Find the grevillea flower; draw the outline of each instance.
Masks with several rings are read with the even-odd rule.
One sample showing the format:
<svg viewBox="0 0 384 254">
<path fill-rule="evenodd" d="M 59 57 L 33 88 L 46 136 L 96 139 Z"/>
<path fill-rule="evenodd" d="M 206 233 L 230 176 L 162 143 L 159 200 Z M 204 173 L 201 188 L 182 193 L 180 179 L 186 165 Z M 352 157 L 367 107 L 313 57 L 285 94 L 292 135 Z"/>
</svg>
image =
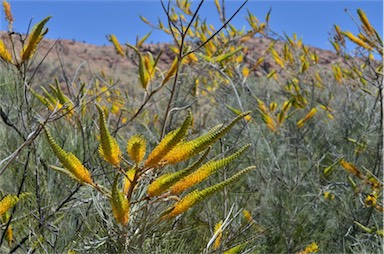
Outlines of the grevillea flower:
<svg viewBox="0 0 384 254">
<path fill-rule="evenodd" d="M 317 112 L 317 108 L 312 108 L 308 114 L 297 122 L 297 126 L 298 128 L 302 128 L 306 122 L 312 118 L 316 113 Z"/>
<path fill-rule="evenodd" d="M 302 251 L 298 252 L 298 254 L 305 254 L 314 253 L 318 252 L 319 248 L 317 243 L 315 242 L 310 243 L 312 244 L 307 245 L 305 249 Z"/>
<path fill-rule="evenodd" d="M 247 222 L 249 223 L 253 222 L 253 218 L 251 214 L 248 210 L 244 209 L 243 209 L 242 213 Z"/>
<path fill-rule="evenodd" d="M 147 193 L 149 197 L 157 196 L 168 190 L 171 186 L 185 176 L 197 169 L 206 158 L 210 150 L 210 148 L 208 148 L 200 159 L 188 167 L 182 170 L 172 173 L 165 174 L 159 177 L 153 182 L 148 186 Z"/>
<path fill-rule="evenodd" d="M 19 199 L 16 195 L 9 194 L 4 197 L 3 198 L 0 202 L 0 216 L 1 216 L 7 212 L 7 211 L 18 203 Z"/>
<path fill-rule="evenodd" d="M 217 234 L 218 232 L 218 234 L 214 242 L 213 248 L 214 250 L 218 249 L 219 245 L 220 246 L 222 235 L 222 231 L 221 227 L 223 222 L 222 220 L 220 221 L 215 225 L 214 229 L 214 233 Z"/>
<path fill-rule="evenodd" d="M 369 35 L 373 35 L 375 34 L 375 30 L 371 25 L 365 13 L 360 9 L 357 10 L 357 11 L 360 19 L 363 24 L 363 28 Z"/>
<path fill-rule="evenodd" d="M 350 31 L 345 31 L 347 32 L 343 32 L 341 33 L 345 36 L 350 40 L 356 44 L 368 50 L 372 50 L 372 47 L 364 42 L 364 41 L 359 38 L 354 36 Z"/>
<path fill-rule="evenodd" d="M 251 224 L 252 226 L 256 231 L 256 232 L 260 232 L 260 233 L 265 231 L 265 228 L 257 224 L 253 218 L 251 214 L 248 210 L 244 209 L 243 209 L 242 213 L 244 218 L 245 219 L 247 223 Z"/>
<path fill-rule="evenodd" d="M 12 59 L 12 55 L 11 54 L 6 47 L 3 41 L 1 39 L 0 42 L 0 58 L 6 62 L 9 63 L 11 63 Z"/>
<path fill-rule="evenodd" d="M 145 166 L 148 167 L 154 167 L 158 165 L 159 163 L 169 152 L 173 148 L 184 138 L 187 133 L 188 127 L 191 125 L 192 121 L 192 115 L 191 111 L 188 111 L 188 114 L 181 127 L 167 134 L 153 150 L 149 155 L 146 161 L 145 162 Z"/>
<path fill-rule="evenodd" d="M 145 155 L 146 149 L 146 142 L 144 138 L 140 135 L 135 135 L 131 137 L 127 143 L 127 152 L 132 161 L 133 161 L 136 163 L 140 163 L 143 159 Z"/>
<path fill-rule="evenodd" d="M 181 142 L 173 148 L 170 152 L 166 154 L 162 160 L 162 165 L 170 164 L 174 164 L 188 159 L 204 150 L 210 145 L 215 142 L 228 132 L 235 124 L 246 116 L 250 114 L 250 111 L 238 115 L 235 119 L 233 119 L 230 123 L 224 127 L 215 127 L 207 133 L 200 136 L 195 139 L 185 142 Z"/>
<path fill-rule="evenodd" d="M 9 247 L 12 244 L 13 240 L 13 229 L 12 224 L 9 224 L 6 232 L 5 233 L 5 238 L 7 241 Z M 11 213 L 7 212 L 0 216 L 0 222 L 4 224 L 5 224 L 9 223 L 10 215 L 10 214 Z"/>
<path fill-rule="evenodd" d="M 174 60 L 172 63 L 172 64 L 163 81 L 162 84 L 165 84 L 172 76 L 176 73 L 178 65 L 178 59 L 176 56 Z"/>
<path fill-rule="evenodd" d="M 10 226 L 7 229 L 6 234 L 5 236 L 9 247 L 12 243 L 13 241 L 13 229 L 12 225 L 8 225 Z"/>
<path fill-rule="evenodd" d="M 112 194 L 110 200 L 111 205 L 113 214 L 118 223 L 125 225 L 128 223 L 129 219 L 130 204 L 128 198 L 118 189 L 118 185 L 119 173 L 115 178 L 112 188 Z"/>
<path fill-rule="evenodd" d="M 120 54 L 122 56 L 126 55 L 125 54 L 123 49 L 121 45 L 115 35 L 113 35 L 113 34 L 108 37 L 108 39 L 111 43 L 112 42 L 113 45 L 115 49 L 116 53 Z"/>
<path fill-rule="evenodd" d="M 235 254 L 242 253 L 242 252 L 245 247 L 247 243 L 247 242 L 243 243 L 242 243 L 235 246 L 229 249 L 222 253 L 225 254 Z"/>
<path fill-rule="evenodd" d="M 193 206 L 221 189 L 237 180 L 244 174 L 256 168 L 252 166 L 242 170 L 226 180 L 222 182 L 215 185 L 209 187 L 200 191 L 196 190 L 188 194 L 165 212 L 162 218 L 165 219 L 170 219 L 175 217 L 183 213 Z"/>
<path fill-rule="evenodd" d="M 362 178 L 362 175 L 360 171 L 357 167 L 352 164 L 348 162 L 344 159 L 341 159 L 340 162 L 341 166 L 347 171 L 360 178 Z"/>
<path fill-rule="evenodd" d="M 48 29 L 44 29 L 45 24 L 48 22 L 51 17 L 52 16 L 47 17 L 37 24 L 36 24 L 27 38 L 27 42 L 23 48 L 21 52 L 21 61 L 24 62 L 30 59 L 33 55 L 36 50 L 37 46 L 43 37 L 48 31 Z"/>
<path fill-rule="evenodd" d="M 107 127 L 105 116 L 103 109 L 97 103 L 96 106 L 99 112 L 99 119 L 100 137 L 101 143 L 99 147 L 99 152 L 102 158 L 112 165 L 117 166 L 120 164 L 121 160 L 121 153 L 120 148 L 115 138 L 111 136 L 109 131 Z"/>
<path fill-rule="evenodd" d="M 244 151 L 250 147 L 250 145 L 246 145 L 246 146 L 242 148 L 235 153 L 229 156 L 219 160 L 214 161 L 214 160 L 208 162 L 192 173 L 186 176 L 179 181 L 174 184 L 171 188 L 171 194 L 178 194 L 191 187 L 192 187 L 206 179 L 214 173 L 221 168 L 226 166 L 240 156 Z"/>
<path fill-rule="evenodd" d="M 124 177 L 123 186 L 123 191 L 124 195 L 127 195 L 129 192 L 134 186 L 132 186 L 136 173 L 136 168 L 131 168 L 133 169 L 128 170 L 125 175 Z"/>
<path fill-rule="evenodd" d="M 44 127 L 44 130 L 49 143 L 56 156 L 62 164 L 65 169 L 68 170 L 68 175 L 72 177 L 79 182 L 83 184 L 86 183 L 92 185 L 94 185 L 90 172 L 85 168 L 77 157 L 71 153 L 68 153 L 63 150 L 55 141 L 46 127 Z"/>
<path fill-rule="evenodd" d="M 262 112 L 261 111 L 262 119 L 266 124 L 268 128 L 274 132 L 276 132 L 277 131 L 276 124 L 274 120 L 269 114 L 266 114 Z"/>
<path fill-rule="evenodd" d="M 2 3 L 6 19 L 8 22 L 8 28 L 11 32 L 13 24 L 13 19 L 14 21 L 13 16 L 11 11 L 11 7 L 9 3 L 10 2 L 8 2 L 4 0 L 3 1 Z"/>
</svg>

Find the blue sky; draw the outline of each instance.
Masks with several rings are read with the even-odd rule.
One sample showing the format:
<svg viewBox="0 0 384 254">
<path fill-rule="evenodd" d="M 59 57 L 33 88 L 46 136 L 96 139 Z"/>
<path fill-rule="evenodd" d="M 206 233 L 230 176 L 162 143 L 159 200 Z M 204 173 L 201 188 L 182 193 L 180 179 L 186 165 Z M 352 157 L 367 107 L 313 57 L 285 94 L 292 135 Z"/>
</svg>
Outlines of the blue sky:
<svg viewBox="0 0 384 254">
<path fill-rule="evenodd" d="M 157 16 L 165 21 L 165 15 L 158 0 L 135 1 L 130 0 L 110 1 L 74 1 L 64 0 L 60 1 L 52 0 L 41 1 L 27 0 L 8 0 L 11 4 L 15 20 L 14 29 L 19 32 L 26 32 L 31 18 L 34 24 L 50 14 L 54 17 L 48 22 L 49 32 L 46 37 L 53 39 L 73 39 L 99 45 L 109 44 L 106 38 L 106 34 L 115 34 L 120 41 L 134 43 L 137 35 L 142 36 L 152 29 L 139 19 L 139 15 L 143 15 L 149 20 L 157 24 Z M 306 0 L 299 1 L 285 0 L 276 1 L 250 0 L 240 14 L 234 18 L 232 24 L 240 28 L 247 25 L 245 18 L 247 8 L 262 21 L 271 7 L 270 27 L 279 34 L 286 32 L 289 36 L 295 32 L 298 36 L 303 38 L 304 43 L 324 49 L 332 49 L 328 40 L 329 34 L 334 24 L 338 24 L 342 29 L 357 32 L 357 27 L 344 10 L 346 9 L 357 19 L 356 9 L 359 8 L 364 9 L 372 24 L 383 35 L 383 2 L 379 0 L 324 1 Z M 206 0 L 199 14 L 215 25 L 215 27 L 219 27 L 219 18 L 212 0 Z M 170 37 L 163 32 L 154 30 L 148 41 L 171 41 Z M 235 11 L 242 1 L 226 1 L 226 12 L 228 16 Z M 0 30 L 6 30 L 3 13 L 1 16 Z"/>
</svg>

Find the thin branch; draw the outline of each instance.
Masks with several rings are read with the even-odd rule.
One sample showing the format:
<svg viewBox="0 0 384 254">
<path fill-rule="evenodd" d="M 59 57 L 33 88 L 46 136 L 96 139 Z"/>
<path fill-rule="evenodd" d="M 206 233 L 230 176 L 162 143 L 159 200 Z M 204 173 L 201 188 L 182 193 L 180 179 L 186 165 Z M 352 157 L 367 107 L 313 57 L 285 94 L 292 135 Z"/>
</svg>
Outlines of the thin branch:
<svg viewBox="0 0 384 254">
<path fill-rule="evenodd" d="M 225 28 L 228 23 L 235 17 L 248 1 L 249 0 L 245 0 L 243 3 L 235 12 L 217 31 L 204 42 L 200 45 L 194 49 L 185 54 L 185 56 L 186 56 L 195 52 L 201 48 L 211 40 L 224 28 Z"/>
<path fill-rule="evenodd" d="M 4 123 L 16 131 L 17 133 L 23 140 L 24 142 L 26 139 L 25 137 L 21 132 L 12 122 L 8 117 L 8 115 L 3 111 L 1 107 L 0 108 L 0 115 Z"/>
</svg>

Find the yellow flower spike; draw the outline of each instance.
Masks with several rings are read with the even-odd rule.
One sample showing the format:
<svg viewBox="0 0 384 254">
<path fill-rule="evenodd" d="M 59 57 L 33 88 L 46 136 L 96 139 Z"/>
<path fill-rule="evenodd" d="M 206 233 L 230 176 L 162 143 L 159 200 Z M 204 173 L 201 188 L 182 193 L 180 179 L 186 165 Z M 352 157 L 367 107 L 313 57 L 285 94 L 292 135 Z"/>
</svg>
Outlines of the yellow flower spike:
<svg viewBox="0 0 384 254">
<path fill-rule="evenodd" d="M 117 222 L 123 225 L 125 225 L 128 223 L 129 219 L 130 204 L 128 199 L 118 188 L 118 180 L 120 175 L 118 174 L 117 174 L 114 181 L 112 188 L 112 195 L 110 199 L 110 201 L 112 209 L 113 214 Z"/>
<path fill-rule="evenodd" d="M 145 63 L 147 58 L 148 61 L 149 59 L 144 56 L 138 49 L 138 48 L 132 45 L 128 44 L 126 45 L 135 51 L 139 58 L 139 77 L 138 75 L 139 81 L 144 89 L 147 90 L 147 88 L 150 82 L 151 78 L 150 73 L 151 75 L 151 70 L 147 68 Z M 153 68 L 153 66 L 150 67 Z"/>
<path fill-rule="evenodd" d="M 170 68 L 167 73 L 167 74 L 162 82 L 162 86 L 163 85 L 169 81 L 169 79 L 170 79 L 174 76 L 176 72 L 178 67 L 179 61 L 177 57 L 175 57 Z"/>
<path fill-rule="evenodd" d="M 142 161 L 145 155 L 146 151 L 146 142 L 142 135 L 135 135 L 131 137 L 127 143 L 127 152 L 131 160 L 138 164 L 139 163 Z"/>
<path fill-rule="evenodd" d="M 271 47 L 270 51 L 271 51 L 272 56 L 276 63 L 282 67 L 283 68 L 285 68 L 284 61 L 278 54 L 275 50 L 275 49 Z"/>
<path fill-rule="evenodd" d="M 17 195 L 7 194 L 9 195 L 4 196 L 2 200 L 0 202 L 0 216 L 1 216 L 6 213 L 9 209 L 16 205 L 19 201 L 19 197 L 15 196 Z"/>
<path fill-rule="evenodd" d="M 198 169 L 192 173 L 186 176 L 179 181 L 174 184 L 171 188 L 171 194 L 178 194 L 191 187 L 192 187 L 206 179 L 218 170 L 224 167 L 236 159 L 245 151 L 250 147 L 250 143 L 231 155 L 224 158 L 216 161 L 212 160 L 207 163 L 203 165 Z"/>
<path fill-rule="evenodd" d="M 117 166 L 120 164 L 121 160 L 121 152 L 117 142 L 116 139 L 111 136 L 107 127 L 105 116 L 103 109 L 97 103 L 96 106 L 99 112 L 99 123 L 100 133 L 101 143 L 99 146 L 99 152 L 102 158 L 112 165 Z"/>
<path fill-rule="evenodd" d="M 354 43 L 368 50 L 372 50 L 372 47 L 371 46 L 367 44 L 359 38 L 354 36 L 350 31 L 345 31 L 347 32 L 342 32 L 343 36 L 344 35 L 350 40 Z"/>
<path fill-rule="evenodd" d="M 216 57 L 214 60 L 219 63 L 231 57 L 236 54 L 242 50 L 243 50 L 243 47 L 240 47 L 232 51 L 225 53 L 222 54 Z"/>
<path fill-rule="evenodd" d="M 243 118 L 248 122 L 252 120 L 252 116 L 250 115 L 247 115 Z"/>
<path fill-rule="evenodd" d="M 359 169 L 352 164 L 348 162 L 344 159 L 344 158 L 340 160 L 340 165 L 347 171 L 360 178 L 364 178 L 363 177 Z"/>
<path fill-rule="evenodd" d="M 270 102 L 270 107 L 269 107 L 271 112 L 274 112 L 276 110 L 277 106 L 278 106 L 276 102 L 272 102 L 271 104 Z"/>
<path fill-rule="evenodd" d="M 88 183 L 86 184 L 94 185 L 90 172 L 86 169 L 77 157 L 71 153 L 67 153 L 67 159 L 68 163 L 67 165 L 63 164 L 76 178 L 80 183 Z"/>
<path fill-rule="evenodd" d="M 240 55 L 236 57 L 235 62 L 238 63 L 242 63 L 244 59 L 244 55 Z M 248 67 L 244 67 L 243 70 L 243 75 L 244 73 L 244 72 L 248 71 L 249 74 L 249 70 Z"/>
<path fill-rule="evenodd" d="M 191 111 L 188 111 L 188 114 L 181 127 L 167 134 L 153 150 L 149 155 L 146 161 L 145 162 L 145 166 L 148 167 L 154 167 L 158 165 L 159 163 L 169 152 L 173 148 L 184 138 L 187 133 L 188 127 L 191 125 L 192 121 L 192 115 Z"/>
<path fill-rule="evenodd" d="M 145 66 L 145 59 L 143 55 L 139 51 L 139 80 L 142 86 L 146 91 L 149 84 L 150 78 L 149 71 Z"/>
<path fill-rule="evenodd" d="M 208 154 L 211 149 L 210 146 L 204 153 L 199 160 L 198 160 L 194 163 L 188 167 L 182 170 L 172 173 L 165 174 L 159 177 L 153 182 L 148 186 L 147 193 L 149 197 L 152 197 L 157 196 L 168 190 L 171 186 L 182 178 L 189 174 L 195 170 L 201 165 L 208 155 Z"/>
<path fill-rule="evenodd" d="M 52 149 L 56 156 L 62 164 L 65 169 L 72 175 L 75 180 L 82 184 L 88 184 L 93 186 L 94 184 L 93 179 L 92 181 L 91 173 L 85 168 L 77 157 L 71 153 L 68 153 L 63 150 L 55 141 L 46 127 L 44 127 L 44 130 L 49 143 Z"/>
<path fill-rule="evenodd" d="M 3 1 L 2 3 L 6 19 L 7 20 L 9 24 L 8 23 L 9 30 L 13 30 L 12 29 L 13 19 L 14 21 L 13 16 L 11 11 L 11 7 L 9 3 L 10 2 L 8 2 L 4 0 Z"/>
<path fill-rule="evenodd" d="M 366 43 L 372 47 L 376 46 L 375 45 L 374 42 L 369 40 L 364 34 L 360 33 L 358 34 L 358 38 L 362 40 L 362 41 Z"/>
<path fill-rule="evenodd" d="M 27 38 L 27 42 L 21 52 L 21 61 L 24 62 L 30 59 L 33 55 L 36 50 L 37 46 L 43 37 L 48 31 L 48 29 L 43 30 L 45 25 L 49 20 L 52 16 L 48 16 L 37 24 L 35 25 L 30 34 Z"/>
<path fill-rule="evenodd" d="M 151 34 L 153 32 L 151 31 L 149 32 L 145 35 L 139 40 L 137 40 L 136 47 L 139 48 L 141 47 Z"/>
<path fill-rule="evenodd" d="M 244 118 L 252 112 L 248 111 L 240 114 L 227 125 L 223 127 L 220 125 L 213 128 L 205 134 L 201 135 L 201 136 L 189 141 L 181 142 L 172 149 L 162 160 L 162 165 L 170 164 L 174 164 L 188 159 L 206 149 L 207 147 L 215 142 L 228 132 L 237 122 Z"/>
<path fill-rule="evenodd" d="M 282 111 L 286 112 L 291 106 L 292 105 L 292 101 L 290 100 L 288 100 L 284 102 L 282 107 Z"/>
<path fill-rule="evenodd" d="M 308 114 L 297 122 L 297 126 L 298 128 L 302 128 L 306 122 L 312 118 L 316 113 L 317 112 L 317 108 L 312 108 Z"/>
<path fill-rule="evenodd" d="M 5 237 L 7 241 L 8 245 L 8 246 L 12 246 L 11 245 L 13 241 L 13 229 L 12 225 L 9 225 L 9 227 L 7 229 Z"/>
<path fill-rule="evenodd" d="M 324 193 L 323 191 L 324 199 L 334 200 L 335 196 L 335 195 L 328 191 L 325 191 Z"/>
<path fill-rule="evenodd" d="M 108 36 L 108 40 L 112 43 L 115 49 L 116 53 L 121 55 L 122 56 L 126 55 L 125 54 L 123 49 L 121 45 L 118 40 L 114 34 L 112 34 Z"/>
<path fill-rule="evenodd" d="M 189 60 L 190 63 L 194 62 L 198 62 L 198 59 L 195 53 L 190 53 L 192 54 L 188 54 L 188 56 L 187 56 Z"/>
<path fill-rule="evenodd" d="M 276 132 L 277 130 L 276 124 L 274 119 L 268 114 L 266 114 L 262 112 L 261 111 L 262 119 L 267 126 L 271 131 Z"/>
<path fill-rule="evenodd" d="M 337 81 L 339 82 L 337 83 L 341 83 L 343 78 L 343 74 L 341 70 L 340 66 L 336 65 L 332 65 L 331 67 L 332 69 L 333 75 L 336 80 Z"/>
<path fill-rule="evenodd" d="M 170 208 L 163 214 L 162 219 L 170 219 L 175 217 L 182 213 L 183 213 L 196 204 L 230 184 L 237 180 L 244 174 L 256 168 L 255 166 L 250 166 L 240 171 L 231 177 L 226 180 L 215 185 L 209 187 L 200 191 L 199 190 L 195 190 L 187 195 L 175 204 Z"/>
<path fill-rule="evenodd" d="M 248 67 L 244 67 L 242 70 L 242 73 L 244 77 L 248 77 L 250 72 L 250 71 Z"/>
<path fill-rule="evenodd" d="M 121 109 L 123 105 L 124 104 L 119 101 L 116 101 L 112 103 L 111 112 L 111 113 L 115 115 L 119 115 Z"/>
<path fill-rule="evenodd" d="M 317 243 L 315 242 L 310 243 L 312 244 L 307 245 L 305 249 L 304 250 L 297 253 L 298 254 L 304 254 L 315 253 L 319 251 L 319 248 Z"/>
<path fill-rule="evenodd" d="M 375 34 L 375 30 L 374 29 L 371 25 L 366 15 L 363 10 L 359 9 L 357 11 L 360 19 L 363 24 L 363 28 L 369 35 L 373 35 Z"/>
<path fill-rule="evenodd" d="M 268 114 L 268 110 L 265 104 L 262 100 L 258 99 L 257 100 L 259 108 L 264 114 Z"/>
<path fill-rule="evenodd" d="M 149 52 L 145 52 L 147 53 L 143 55 L 144 65 L 145 68 L 148 72 L 148 74 L 151 74 L 153 70 L 153 66 L 154 62 L 153 55 Z M 152 75 L 149 76 L 152 77 Z"/>
<path fill-rule="evenodd" d="M 12 59 L 12 55 L 11 54 L 6 47 L 3 41 L 1 39 L 0 42 L 0 58 L 6 62 L 9 63 L 11 63 Z"/>
<path fill-rule="evenodd" d="M 13 229 L 12 224 L 9 224 L 9 225 L 6 232 L 5 233 L 5 238 L 8 244 L 8 246 L 12 246 L 11 245 L 13 241 Z M 4 224 L 8 223 L 10 218 L 10 214 L 11 213 L 7 212 L 0 216 L 0 222 Z"/>
<path fill-rule="evenodd" d="M 214 234 L 218 233 L 218 234 L 214 242 L 213 248 L 214 250 L 218 249 L 221 243 L 222 233 L 223 233 L 221 228 L 223 222 L 222 220 L 220 221 L 215 225 L 214 230 Z"/>
<path fill-rule="evenodd" d="M 265 231 L 266 229 L 260 225 L 257 224 L 253 218 L 251 214 L 247 209 L 243 209 L 242 213 L 244 218 L 245 219 L 247 223 L 251 224 L 254 229 L 258 232 L 260 233 Z"/>
<path fill-rule="evenodd" d="M 305 73 L 305 72 L 309 67 L 309 63 L 306 61 L 304 61 L 301 66 L 300 69 L 300 73 Z"/>
<path fill-rule="evenodd" d="M 134 180 L 136 174 L 136 170 L 137 169 L 133 168 L 127 171 L 125 177 L 124 175 L 123 187 L 123 191 L 124 195 L 128 195 L 129 191 L 135 187 L 133 186 L 132 185 L 132 184 Z"/>
<path fill-rule="evenodd" d="M 338 41 L 342 41 L 344 44 L 344 38 L 342 36 L 342 32 L 339 26 L 338 25 L 334 25 L 334 29 L 336 33 L 337 39 Z"/>
<path fill-rule="evenodd" d="M 260 58 L 259 58 L 257 62 L 253 65 L 251 69 L 250 68 L 251 71 L 257 69 L 257 68 L 265 59 L 266 58 L 262 57 Z"/>
<path fill-rule="evenodd" d="M 285 111 L 280 111 L 277 115 L 277 121 L 280 126 L 283 124 L 286 118 L 286 114 Z"/>
<path fill-rule="evenodd" d="M 221 7 L 220 4 L 218 0 L 214 0 L 215 5 L 218 12 L 219 13 L 221 13 L 222 9 L 221 11 Z"/>
<path fill-rule="evenodd" d="M 367 207 L 374 207 L 377 203 L 377 199 L 374 195 L 368 194 L 364 202 Z"/>
<path fill-rule="evenodd" d="M 242 253 L 242 252 L 245 247 L 247 243 L 247 242 L 243 243 L 242 243 L 235 246 L 229 249 L 222 253 L 225 254 L 238 254 Z"/>
<path fill-rule="evenodd" d="M 242 213 L 244 217 L 248 223 L 252 223 L 253 222 L 253 218 L 251 214 L 248 210 L 244 209 L 243 209 Z"/>
</svg>

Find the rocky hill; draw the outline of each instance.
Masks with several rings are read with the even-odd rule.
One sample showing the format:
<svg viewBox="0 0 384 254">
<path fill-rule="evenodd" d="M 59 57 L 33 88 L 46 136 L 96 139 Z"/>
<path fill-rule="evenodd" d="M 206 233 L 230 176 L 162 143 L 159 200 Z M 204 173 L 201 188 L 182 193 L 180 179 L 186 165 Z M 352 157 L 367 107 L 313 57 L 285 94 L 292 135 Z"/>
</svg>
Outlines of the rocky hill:
<svg viewBox="0 0 384 254">
<path fill-rule="evenodd" d="M 98 46 L 90 44 L 63 39 L 55 41 L 55 40 L 44 39 L 41 43 L 35 61 L 35 66 L 44 59 L 38 69 L 36 77 L 42 82 L 49 82 L 55 77 L 59 77 L 73 79 L 80 77 L 84 79 L 89 79 L 103 72 L 106 76 L 111 77 L 115 80 L 124 80 L 137 75 L 135 64 L 133 59 L 128 59 L 117 55 L 112 45 L 106 46 Z M 244 59 L 245 63 L 251 63 L 253 59 L 257 59 L 267 50 L 272 40 L 261 38 L 254 38 L 246 42 L 248 49 L 247 53 Z M 141 50 L 146 51 L 150 51 L 155 56 L 162 50 L 164 50 L 159 62 L 160 66 L 165 67 L 171 63 L 174 57 L 174 53 L 169 48 L 169 44 L 165 43 L 159 43 L 157 44 L 145 44 Z M 319 57 L 319 64 L 326 69 L 330 68 L 330 65 L 336 62 L 341 62 L 341 59 L 333 52 L 316 48 L 311 48 L 316 51 Z M 260 67 L 261 69 L 272 68 L 276 65 L 272 59 L 267 57 L 265 63 Z M 0 37 L 9 47 L 8 35 L 2 31 Z M 277 51 L 282 50 L 282 43 L 277 42 L 275 46 Z M 257 69 L 254 75 L 260 74 Z"/>
</svg>

